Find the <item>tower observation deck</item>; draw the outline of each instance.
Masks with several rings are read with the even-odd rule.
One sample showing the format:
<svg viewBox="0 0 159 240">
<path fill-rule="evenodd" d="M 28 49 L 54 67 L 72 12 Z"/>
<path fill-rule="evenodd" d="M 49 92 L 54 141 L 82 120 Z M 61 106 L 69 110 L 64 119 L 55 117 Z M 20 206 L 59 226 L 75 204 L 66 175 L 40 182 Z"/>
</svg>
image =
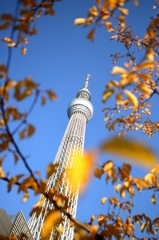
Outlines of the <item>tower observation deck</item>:
<svg viewBox="0 0 159 240">
<path fill-rule="evenodd" d="M 73 167 L 75 161 L 74 154 L 79 153 L 83 153 L 85 135 L 86 123 L 92 118 L 93 114 L 93 107 L 90 101 L 91 99 L 91 95 L 88 89 L 88 86 L 90 77 L 87 73 L 85 82 L 84 87 L 77 92 L 76 98 L 72 100 L 68 106 L 67 114 L 69 118 L 69 122 L 60 145 L 53 164 L 57 164 L 57 171 L 49 179 L 47 183 L 48 189 L 57 188 L 58 193 L 64 195 L 68 198 L 69 212 L 74 218 L 76 216 L 76 212 L 78 197 L 78 189 L 74 190 L 73 187 L 67 179 L 65 170 Z M 34 239 L 39 240 L 41 239 L 40 233 L 46 216 L 52 210 L 56 207 L 46 199 L 43 203 L 41 212 L 38 216 L 34 213 L 30 218 L 28 224 L 31 233 Z M 64 221 L 60 224 L 65 228 L 60 237 L 60 240 L 73 240 L 73 236 L 74 230 L 70 223 L 70 221 L 67 216 L 63 216 Z M 57 230 L 55 227 L 50 234 L 49 240 L 55 240 L 57 236 Z M 59 185 L 57 184 L 62 175 L 62 179 Z M 38 201 L 41 201 L 43 195 L 41 195 Z"/>
</svg>

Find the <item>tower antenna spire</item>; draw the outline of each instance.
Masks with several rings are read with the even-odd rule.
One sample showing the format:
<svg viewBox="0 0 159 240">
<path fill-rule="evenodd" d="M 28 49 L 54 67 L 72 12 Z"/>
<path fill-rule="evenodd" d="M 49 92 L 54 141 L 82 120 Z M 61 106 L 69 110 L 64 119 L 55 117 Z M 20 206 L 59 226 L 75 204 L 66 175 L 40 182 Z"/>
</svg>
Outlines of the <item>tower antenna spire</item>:
<svg viewBox="0 0 159 240">
<path fill-rule="evenodd" d="M 85 82 L 84 87 L 87 88 L 88 88 L 90 77 L 91 79 L 91 75 L 89 73 L 88 75 L 87 73 Z"/>
</svg>

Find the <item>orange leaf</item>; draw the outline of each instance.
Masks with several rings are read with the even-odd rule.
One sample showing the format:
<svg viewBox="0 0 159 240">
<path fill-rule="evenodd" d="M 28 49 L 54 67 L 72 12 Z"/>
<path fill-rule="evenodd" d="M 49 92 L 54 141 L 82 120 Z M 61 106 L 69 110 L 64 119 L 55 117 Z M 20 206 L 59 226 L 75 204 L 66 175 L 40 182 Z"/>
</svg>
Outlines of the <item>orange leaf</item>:
<svg viewBox="0 0 159 240">
<path fill-rule="evenodd" d="M 153 193 L 153 196 L 151 197 L 151 201 L 155 206 L 156 204 L 155 193 L 154 195 Z"/>
<path fill-rule="evenodd" d="M 21 54 L 24 55 L 26 54 L 27 49 L 23 47 L 21 49 Z"/>
<path fill-rule="evenodd" d="M 35 129 L 33 125 L 29 124 L 28 127 L 28 133 L 27 131 L 28 137 L 29 137 L 33 135 L 35 131 Z"/>
<path fill-rule="evenodd" d="M 119 7 L 118 10 L 122 13 L 120 14 L 127 15 L 128 15 L 129 11 L 128 9 L 122 8 Z"/>
<path fill-rule="evenodd" d="M 87 39 L 89 39 L 93 42 L 94 41 L 94 37 L 95 29 L 93 28 L 89 33 L 87 36 Z"/>
<path fill-rule="evenodd" d="M 46 94 L 47 93 L 49 98 L 52 100 L 58 99 L 57 98 L 57 97 L 55 93 L 54 93 L 50 90 L 46 90 Z"/>
</svg>

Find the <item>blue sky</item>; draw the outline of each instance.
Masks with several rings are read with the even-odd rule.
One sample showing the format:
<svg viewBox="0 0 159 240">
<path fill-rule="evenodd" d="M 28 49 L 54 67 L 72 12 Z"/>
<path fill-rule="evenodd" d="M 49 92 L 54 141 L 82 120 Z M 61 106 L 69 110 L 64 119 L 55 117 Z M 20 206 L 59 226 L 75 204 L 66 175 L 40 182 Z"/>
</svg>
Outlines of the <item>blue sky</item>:
<svg viewBox="0 0 159 240">
<path fill-rule="evenodd" d="M 67 111 L 67 107 L 69 103 L 75 96 L 78 90 L 83 87 L 85 77 L 87 73 L 91 74 L 91 78 L 89 87 L 92 97 L 92 103 L 94 107 L 94 115 L 91 121 L 87 125 L 85 143 L 85 150 L 90 149 L 99 145 L 104 139 L 108 139 L 117 132 L 108 132 L 105 126 L 104 115 L 101 111 L 103 107 L 110 106 L 114 102 L 110 100 L 105 104 L 102 103 L 102 96 L 106 83 L 113 78 L 110 73 L 113 66 L 110 58 L 110 54 L 118 52 L 124 53 L 124 47 L 118 42 L 109 40 L 111 34 L 106 31 L 105 27 L 101 27 L 96 30 L 94 44 L 85 38 L 92 27 L 85 28 L 73 26 L 74 19 L 80 17 L 86 17 L 89 8 L 95 4 L 93 0 L 78 0 L 74 1 L 68 0 L 55 3 L 55 17 L 51 17 L 47 16 L 37 19 L 38 34 L 29 38 L 29 43 L 27 47 L 27 55 L 20 55 L 20 49 L 13 49 L 13 55 L 9 75 L 10 78 L 15 81 L 22 80 L 27 76 L 31 76 L 34 81 L 40 84 L 40 89 L 52 89 L 58 96 L 57 102 L 48 100 L 46 106 L 42 107 L 39 100 L 29 118 L 28 121 L 36 126 L 36 134 L 28 140 L 21 141 L 17 135 L 16 139 L 19 145 L 33 170 L 39 170 L 44 178 L 46 166 L 53 161 L 68 122 Z M 77 213 L 77 218 L 82 221 L 89 221 L 90 215 L 102 213 L 107 211 L 107 206 L 101 206 L 100 201 L 101 197 L 107 197 L 116 196 L 111 185 L 106 185 L 104 177 L 100 180 L 93 178 L 86 192 L 79 199 Z M 8 214 L 15 214 L 21 209 L 24 213 L 27 220 L 31 209 L 37 198 L 32 195 L 27 203 L 21 203 L 22 195 L 16 193 L 18 187 L 14 187 L 11 193 L 6 192 L 7 183 L 0 181 L 0 208 L 5 208 Z M 151 17 L 155 13 L 151 10 L 155 2 L 151 0 L 141 1 L 138 9 L 130 3 L 128 6 L 130 10 L 130 14 L 127 18 L 127 24 L 132 26 L 138 36 L 143 37 Z M 133 213 L 148 211 L 155 218 L 157 208 L 149 202 L 152 193 L 145 191 L 142 195 L 138 194 L 134 201 L 136 206 Z M 23 163 L 19 162 L 17 166 L 14 165 L 13 155 L 9 155 L 4 162 L 3 166 L 5 171 L 10 170 L 11 176 L 21 172 L 25 172 Z M 127 135 L 142 139 L 159 154 L 158 143 L 159 138 L 157 133 L 153 138 L 149 139 L 141 133 L 134 132 Z M 10 13 L 14 11 L 16 1 L 4 0 L 0 2 L 0 13 Z M 0 42 L 0 62 L 5 64 L 7 57 L 7 48 L 5 42 Z M 152 111 L 152 119 L 158 121 L 159 114 L 156 110 L 158 105 L 157 97 L 153 100 L 154 108 Z M 135 166 L 132 173 L 138 177 L 145 175 L 147 171 Z M 27 111 L 33 99 L 30 98 L 20 105 L 20 109 Z M 0 31 L 0 38 L 9 37 L 10 31 Z M 106 155 L 101 157 L 98 164 L 102 164 L 106 160 L 110 159 L 110 156 Z M 113 158 L 119 166 L 122 163 L 117 158 Z M 123 59 L 117 65 L 123 66 Z M 139 62 L 141 57 L 137 52 Z M 159 201 L 159 194 L 157 194 L 157 200 Z M 14 100 L 13 104 L 17 104 Z"/>
</svg>

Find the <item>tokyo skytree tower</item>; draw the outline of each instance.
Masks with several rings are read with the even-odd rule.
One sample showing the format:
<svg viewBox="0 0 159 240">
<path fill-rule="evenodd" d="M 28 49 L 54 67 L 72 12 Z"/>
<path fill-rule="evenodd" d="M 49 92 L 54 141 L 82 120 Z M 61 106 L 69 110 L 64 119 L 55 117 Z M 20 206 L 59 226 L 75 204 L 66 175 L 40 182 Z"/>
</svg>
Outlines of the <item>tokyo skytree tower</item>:
<svg viewBox="0 0 159 240">
<path fill-rule="evenodd" d="M 83 88 L 77 92 L 76 98 L 72 100 L 68 106 L 67 114 L 70 119 L 62 140 L 54 161 L 54 164 L 58 163 L 56 173 L 53 174 L 49 179 L 47 183 L 48 189 L 56 188 L 58 181 L 62 175 L 62 179 L 60 183 L 57 188 L 59 194 L 67 196 L 68 198 L 69 213 L 74 217 L 76 216 L 76 212 L 78 197 L 78 189 L 74 190 L 72 185 L 68 181 L 65 173 L 65 169 L 72 168 L 75 162 L 74 155 L 76 153 L 83 153 L 84 145 L 85 133 L 86 123 L 92 118 L 93 114 L 93 107 L 90 101 L 91 95 L 88 89 L 88 85 L 90 77 L 87 73 L 85 83 Z M 51 210 L 55 208 L 53 204 L 52 204 L 46 199 L 42 205 L 43 211 L 37 216 L 35 212 L 30 218 L 28 224 L 31 233 L 34 239 L 39 240 L 41 239 L 40 233 L 46 216 L 49 212 Z M 61 224 L 64 228 L 64 229 L 59 239 L 62 240 L 73 240 L 74 230 L 70 223 L 70 221 L 67 216 L 63 215 L 64 220 Z M 49 240 L 55 240 L 57 236 L 57 228 L 54 228 L 50 234 Z M 43 195 L 40 195 L 38 202 L 42 199 Z"/>
</svg>

